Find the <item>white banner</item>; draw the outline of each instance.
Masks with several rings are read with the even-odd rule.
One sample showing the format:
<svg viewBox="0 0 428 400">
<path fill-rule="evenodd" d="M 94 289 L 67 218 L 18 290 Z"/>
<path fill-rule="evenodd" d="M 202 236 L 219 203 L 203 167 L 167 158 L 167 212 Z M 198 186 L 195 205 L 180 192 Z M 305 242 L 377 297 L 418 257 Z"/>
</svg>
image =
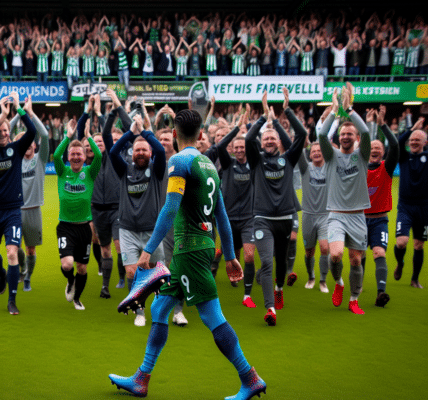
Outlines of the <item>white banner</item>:
<svg viewBox="0 0 428 400">
<path fill-rule="evenodd" d="M 288 89 L 290 94 L 290 101 L 316 101 L 323 100 L 324 84 L 323 76 L 260 76 L 256 77 L 240 76 L 213 76 L 209 78 L 209 97 L 215 96 L 216 102 L 244 102 L 261 101 L 263 93 L 266 90 L 268 94 L 268 101 L 283 101 L 284 98 L 282 90 L 285 85 Z"/>
</svg>

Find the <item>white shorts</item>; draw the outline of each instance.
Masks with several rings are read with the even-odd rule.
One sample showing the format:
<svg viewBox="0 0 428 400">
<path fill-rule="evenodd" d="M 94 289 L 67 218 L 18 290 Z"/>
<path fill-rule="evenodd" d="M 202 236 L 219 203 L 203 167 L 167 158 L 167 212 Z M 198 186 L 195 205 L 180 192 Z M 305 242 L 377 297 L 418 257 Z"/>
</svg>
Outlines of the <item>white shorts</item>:
<svg viewBox="0 0 428 400">
<path fill-rule="evenodd" d="M 119 228 L 119 237 L 121 252 L 122 260 L 124 266 L 137 264 L 141 254 L 147 244 L 153 233 L 153 231 L 138 232 L 130 231 L 125 229 Z M 151 254 L 150 262 L 155 263 L 158 261 L 165 262 L 163 243 L 161 242 L 157 249 Z"/>
</svg>

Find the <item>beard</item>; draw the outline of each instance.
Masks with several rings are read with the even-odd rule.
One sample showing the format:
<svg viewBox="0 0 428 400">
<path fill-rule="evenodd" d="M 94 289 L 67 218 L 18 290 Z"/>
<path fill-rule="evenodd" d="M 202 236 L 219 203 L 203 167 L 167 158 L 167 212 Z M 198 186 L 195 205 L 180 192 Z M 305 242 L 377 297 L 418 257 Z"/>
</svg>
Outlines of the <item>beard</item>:
<svg viewBox="0 0 428 400">
<path fill-rule="evenodd" d="M 150 159 L 143 156 L 138 156 L 133 158 L 133 161 L 135 165 L 138 169 L 144 169 L 148 167 Z"/>
</svg>

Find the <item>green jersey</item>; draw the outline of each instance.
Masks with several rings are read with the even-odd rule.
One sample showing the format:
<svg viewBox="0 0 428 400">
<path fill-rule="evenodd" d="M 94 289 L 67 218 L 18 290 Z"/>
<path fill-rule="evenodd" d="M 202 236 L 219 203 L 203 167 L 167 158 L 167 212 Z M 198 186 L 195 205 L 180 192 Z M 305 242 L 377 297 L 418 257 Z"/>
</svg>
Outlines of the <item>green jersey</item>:
<svg viewBox="0 0 428 400">
<path fill-rule="evenodd" d="M 56 150 L 54 154 L 54 163 L 58 178 L 58 190 L 60 206 L 59 219 L 61 221 L 75 223 L 88 221 L 92 220 L 91 207 L 91 202 L 94 185 L 94 182 L 101 167 L 102 155 L 97 146 L 91 137 L 87 138 L 95 157 L 91 165 L 85 166 L 78 172 L 73 172 L 70 166 L 66 166 L 62 160 L 62 156 L 70 141 L 69 137 L 65 137 Z"/>
<path fill-rule="evenodd" d="M 49 69 L 48 64 L 48 58 L 49 54 L 47 53 L 41 53 L 38 55 L 37 64 L 37 72 L 40 73 L 44 73 L 48 72 Z"/>
<path fill-rule="evenodd" d="M 216 169 L 213 163 L 205 156 L 201 154 L 194 148 L 187 148 L 171 158 L 169 164 L 169 175 L 168 192 L 176 192 L 183 195 L 180 207 L 174 221 L 174 254 L 184 253 L 216 247 L 212 237 L 214 212 L 220 193 L 220 180 Z"/>
</svg>

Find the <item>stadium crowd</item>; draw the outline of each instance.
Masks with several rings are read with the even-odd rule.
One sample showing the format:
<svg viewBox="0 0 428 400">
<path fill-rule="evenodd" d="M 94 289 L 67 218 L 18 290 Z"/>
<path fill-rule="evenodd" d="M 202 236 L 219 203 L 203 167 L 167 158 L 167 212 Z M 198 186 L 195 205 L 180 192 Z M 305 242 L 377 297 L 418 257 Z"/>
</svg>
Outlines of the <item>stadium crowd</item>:
<svg viewBox="0 0 428 400">
<path fill-rule="evenodd" d="M 361 290 L 367 247 L 371 247 L 375 261 L 378 290 L 376 305 L 383 306 L 390 300 L 386 290 L 387 269 L 385 254 L 388 242 L 387 212 L 392 209 L 391 186 L 395 165 L 400 164 L 400 183 L 395 252 L 397 263 L 393 277 L 400 280 L 409 233 L 412 228 L 414 247 L 412 286 L 420 289 L 419 276 L 423 262 L 423 246 L 427 238 L 427 137 L 424 117 L 412 122 L 410 112 L 404 112 L 401 118 L 386 120 L 387 108 L 368 109 L 362 119 L 353 108 L 353 87 L 348 81 L 339 98 L 335 90 L 332 105 L 319 117 L 313 106 L 289 108 L 288 91 L 284 89 L 284 104 L 280 111 L 268 106 L 266 94 L 258 107 L 228 105 L 223 115 L 216 109 L 213 97 L 196 148 L 213 162 L 222 180 L 221 187 L 233 234 L 237 259 L 242 247 L 244 252 L 244 306 L 255 308 L 251 293 L 254 278 L 262 285 L 267 313 L 264 318 L 269 325 L 276 325 L 276 310 L 283 308 L 283 285 L 293 285 L 297 277 L 293 268 L 300 219 L 306 252 L 304 258 L 308 273 L 307 290 L 315 287 L 314 250 L 318 241 L 320 248 L 320 291 L 327 293 L 326 277 L 330 269 L 336 282 L 332 303 L 338 307 L 342 301 L 344 283 L 341 277 L 343 246 L 349 247 L 351 296 L 349 309 L 356 314 L 364 314 L 357 302 Z M 177 152 L 174 136 L 175 113 L 167 104 L 156 112 L 148 112 L 144 104 L 121 103 L 113 90 L 107 90 L 112 101 L 103 108 L 98 94 L 90 96 L 82 117 L 55 122 L 65 136 L 57 136 L 53 159 L 58 176 L 60 200 L 60 222 L 57 231 L 62 273 L 67 278 L 66 297 L 79 311 L 85 308 L 79 299 L 85 286 L 91 243 L 102 277 L 101 298 L 110 298 L 109 286 L 113 267 L 111 244 L 112 239 L 118 255 L 119 288 L 131 288 L 140 255 L 152 235 L 159 212 L 169 191 L 167 163 Z M 9 312 L 19 314 L 15 301 L 20 274 L 26 291 L 31 291 L 31 276 L 36 266 L 36 247 L 42 243 L 42 225 L 43 185 L 46 162 L 49 158 L 49 129 L 33 111 L 31 97 L 23 100 L 14 93 L 0 99 L 0 194 L 1 234 L 5 236 L 8 269 L 0 268 L 0 293 L 9 285 Z M 152 266 L 159 260 L 169 265 L 174 247 L 173 233 L 171 230 L 151 258 Z M 182 325 L 188 324 L 180 303 L 175 308 L 173 322 Z M 301 176 L 303 198 L 301 207 L 294 191 Z M 217 249 L 212 266 L 214 278 L 222 252 Z M 213 221 L 208 221 L 200 227 L 216 236 Z M 256 274 L 254 262 L 255 247 L 263 264 Z M 135 325 L 145 326 L 144 309 L 135 318 Z M 26 129 L 13 137 L 10 133 L 21 123 Z M 276 286 L 272 286 L 274 256 L 276 260 Z M 26 254 L 20 248 L 22 236 L 25 240 Z"/>
<path fill-rule="evenodd" d="M 128 87 L 130 77 L 150 79 L 155 75 L 180 80 L 188 76 L 223 75 L 324 75 L 379 75 L 428 74 L 428 27 L 421 15 L 410 21 L 390 10 L 382 16 L 374 13 L 365 20 L 341 9 L 337 14 L 314 12 L 295 17 L 266 14 L 258 18 L 248 17 L 245 12 L 239 15 L 230 14 L 222 16 L 218 13 L 201 16 L 180 14 L 143 17 L 134 14 L 115 16 L 96 14 L 91 18 L 79 14 L 70 22 L 48 12 L 41 20 L 24 16 L 0 25 L 0 75 L 18 80 L 24 77 L 36 77 L 40 81 L 67 79 L 70 86 L 79 79 L 94 81 L 94 77 L 116 76 Z"/>
</svg>

